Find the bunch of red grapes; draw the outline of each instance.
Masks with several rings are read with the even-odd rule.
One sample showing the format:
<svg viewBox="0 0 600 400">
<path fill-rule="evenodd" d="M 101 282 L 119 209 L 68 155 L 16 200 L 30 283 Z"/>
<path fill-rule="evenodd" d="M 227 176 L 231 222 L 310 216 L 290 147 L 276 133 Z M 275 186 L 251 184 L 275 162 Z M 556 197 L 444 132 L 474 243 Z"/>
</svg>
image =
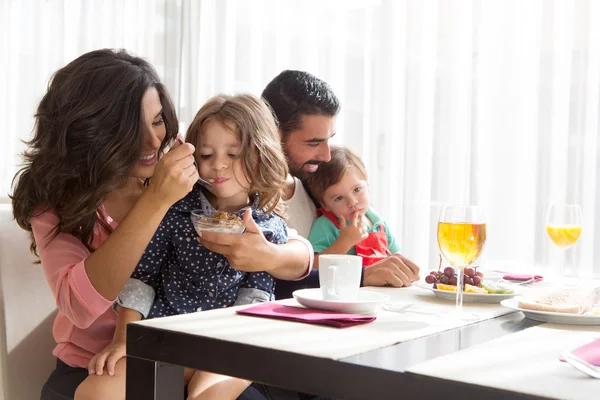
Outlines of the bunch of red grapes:
<svg viewBox="0 0 600 400">
<path fill-rule="evenodd" d="M 444 269 L 443 273 L 439 271 L 432 271 L 425 279 L 426 283 L 433 284 L 433 288 L 436 289 L 438 283 L 457 286 L 458 280 L 458 276 L 455 269 L 449 266 Z M 480 287 L 481 281 L 483 277 L 483 273 L 476 271 L 475 268 L 468 267 L 464 269 L 464 284 Z"/>
</svg>

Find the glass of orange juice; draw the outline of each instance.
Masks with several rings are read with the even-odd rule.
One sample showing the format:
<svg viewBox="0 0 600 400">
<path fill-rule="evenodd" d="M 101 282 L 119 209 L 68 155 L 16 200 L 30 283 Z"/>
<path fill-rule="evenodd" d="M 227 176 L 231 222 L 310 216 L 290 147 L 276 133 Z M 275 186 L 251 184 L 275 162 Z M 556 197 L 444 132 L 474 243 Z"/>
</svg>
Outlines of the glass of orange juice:
<svg viewBox="0 0 600 400">
<path fill-rule="evenodd" d="M 463 313 L 462 307 L 465 277 L 464 270 L 472 264 L 481 254 L 486 242 L 486 224 L 483 210 L 476 206 L 442 206 L 438 221 L 437 241 L 440 251 L 458 272 L 458 280 L 456 290 L 456 314 L 459 319 L 477 319 L 478 317 L 472 314 Z"/>
<path fill-rule="evenodd" d="M 567 249 L 573 246 L 578 240 L 582 232 L 582 211 L 580 205 L 561 205 L 553 204 L 548 207 L 546 222 L 546 232 L 553 243 L 560 249 Z M 560 264 L 560 269 L 559 273 L 561 279 L 565 280 L 564 269 L 564 258 L 561 253 Z"/>
</svg>

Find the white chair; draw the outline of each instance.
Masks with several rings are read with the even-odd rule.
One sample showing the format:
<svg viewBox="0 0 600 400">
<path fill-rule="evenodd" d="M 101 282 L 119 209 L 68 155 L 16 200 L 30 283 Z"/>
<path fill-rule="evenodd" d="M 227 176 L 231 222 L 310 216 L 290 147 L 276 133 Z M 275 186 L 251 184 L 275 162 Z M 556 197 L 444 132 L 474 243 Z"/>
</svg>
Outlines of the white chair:
<svg viewBox="0 0 600 400">
<path fill-rule="evenodd" d="M 13 219 L 11 205 L 0 203 L 0 400 L 28 400 L 39 399 L 43 384 L 55 366 L 56 360 L 51 353 L 55 345 L 52 334 L 52 327 L 56 312 L 56 303 L 45 279 L 41 264 L 32 263 L 36 260 L 29 250 L 29 240 L 25 231 L 20 228 Z"/>
</svg>

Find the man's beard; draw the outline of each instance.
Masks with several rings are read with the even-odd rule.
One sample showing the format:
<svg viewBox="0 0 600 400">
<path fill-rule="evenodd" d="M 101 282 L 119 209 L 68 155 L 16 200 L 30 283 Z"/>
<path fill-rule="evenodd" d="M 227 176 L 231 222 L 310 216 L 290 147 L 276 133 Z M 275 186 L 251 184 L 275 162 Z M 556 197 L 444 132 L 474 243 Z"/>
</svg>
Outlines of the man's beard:
<svg viewBox="0 0 600 400">
<path fill-rule="evenodd" d="M 316 160 L 310 160 L 301 164 L 295 162 L 289 153 L 287 148 L 286 143 L 282 143 L 283 152 L 286 157 L 289 171 L 291 175 L 298 178 L 303 181 L 305 181 L 315 173 L 313 172 L 307 172 L 302 168 L 306 165 L 319 165 L 323 162 Z"/>
<path fill-rule="evenodd" d="M 310 160 L 302 164 L 297 164 L 288 158 L 288 165 L 291 175 L 296 177 L 303 181 L 305 181 L 315 173 L 313 172 L 307 172 L 302 168 L 306 165 L 319 165 L 323 163 L 315 160 Z"/>
</svg>

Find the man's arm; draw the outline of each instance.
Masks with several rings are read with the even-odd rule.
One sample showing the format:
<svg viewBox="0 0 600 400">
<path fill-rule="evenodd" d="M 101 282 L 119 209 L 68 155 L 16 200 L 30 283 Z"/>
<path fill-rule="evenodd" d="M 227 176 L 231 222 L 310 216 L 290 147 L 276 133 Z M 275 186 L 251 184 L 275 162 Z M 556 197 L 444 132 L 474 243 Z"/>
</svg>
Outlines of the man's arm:
<svg viewBox="0 0 600 400">
<path fill-rule="evenodd" d="M 362 286 L 383 286 L 404 287 L 409 286 L 414 282 L 419 280 L 419 267 L 414 263 L 399 253 L 395 253 L 382 260 L 364 268 Z"/>
<path fill-rule="evenodd" d="M 282 244 L 275 244 L 268 241 L 264 236 L 261 230 L 253 219 L 249 209 L 244 214 L 243 219 L 247 230 L 241 235 L 235 235 L 204 231 L 199 238 L 200 243 L 211 251 L 224 255 L 232 268 L 247 272 L 266 271 L 275 278 L 289 280 L 301 279 L 307 275 L 312 268 L 313 256 L 311 245 L 303 239 L 298 237 L 290 237 L 288 243 Z M 266 264 L 263 260 L 269 260 Z"/>
<path fill-rule="evenodd" d="M 286 244 L 273 245 L 279 254 L 273 256 L 273 259 L 279 259 L 278 263 L 279 265 L 266 271 L 275 278 L 285 280 L 299 280 L 308 276 L 312 269 L 314 264 L 314 254 L 311 244 L 305 239 L 298 235 L 291 236 Z"/>
</svg>

